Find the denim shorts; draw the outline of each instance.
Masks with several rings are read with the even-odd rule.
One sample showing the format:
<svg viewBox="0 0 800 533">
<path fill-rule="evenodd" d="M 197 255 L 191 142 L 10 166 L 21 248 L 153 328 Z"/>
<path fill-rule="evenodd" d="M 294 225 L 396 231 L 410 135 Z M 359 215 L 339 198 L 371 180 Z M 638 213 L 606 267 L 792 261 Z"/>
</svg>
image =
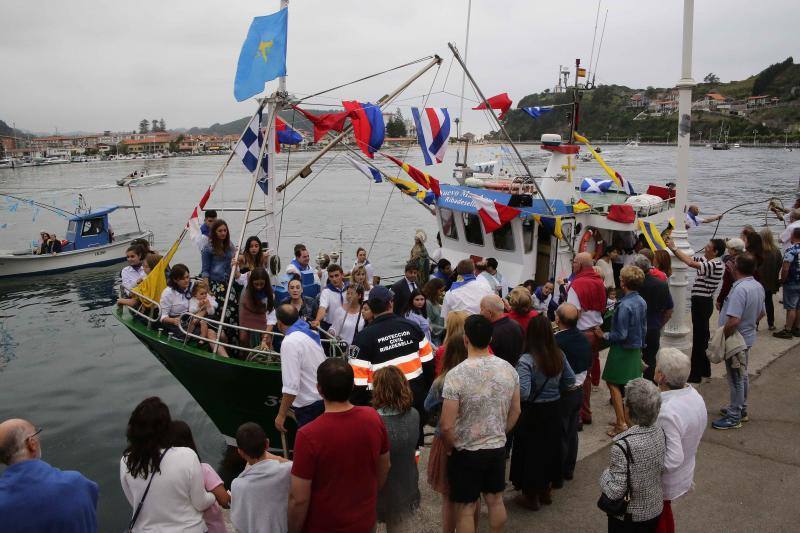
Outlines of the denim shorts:
<svg viewBox="0 0 800 533">
<path fill-rule="evenodd" d="M 800 309 L 800 283 L 792 283 L 783 285 L 783 303 L 784 309 L 791 310 Z"/>
</svg>

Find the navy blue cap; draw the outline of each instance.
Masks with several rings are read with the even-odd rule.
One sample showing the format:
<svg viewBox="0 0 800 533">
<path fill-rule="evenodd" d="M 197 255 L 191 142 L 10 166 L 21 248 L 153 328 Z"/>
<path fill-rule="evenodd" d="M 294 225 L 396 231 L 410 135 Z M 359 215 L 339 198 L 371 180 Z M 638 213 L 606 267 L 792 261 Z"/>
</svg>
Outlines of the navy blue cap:
<svg viewBox="0 0 800 533">
<path fill-rule="evenodd" d="M 370 289 L 368 303 L 374 301 L 378 302 L 387 303 L 393 300 L 394 294 L 392 290 L 380 285 L 378 285 Z"/>
</svg>

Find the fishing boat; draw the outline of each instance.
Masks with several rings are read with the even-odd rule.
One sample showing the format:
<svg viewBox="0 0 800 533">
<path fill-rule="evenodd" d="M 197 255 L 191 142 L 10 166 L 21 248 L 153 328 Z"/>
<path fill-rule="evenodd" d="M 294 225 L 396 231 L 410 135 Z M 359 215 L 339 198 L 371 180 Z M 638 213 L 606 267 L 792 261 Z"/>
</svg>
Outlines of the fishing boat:
<svg viewBox="0 0 800 533">
<path fill-rule="evenodd" d="M 647 194 L 635 195 L 632 184 L 607 165 L 587 140 L 576 132 L 577 118 L 571 119 L 569 138 L 554 134 L 542 135 L 542 147 L 551 157 L 543 175 L 534 175 L 477 84 L 455 46 L 450 44 L 450 50 L 501 132 L 521 175 L 506 181 L 514 186 L 505 191 L 475 186 L 442 184 L 415 168 L 415 183 L 399 185 L 397 178 L 376 167 L 355 148 L 346 148 L 363 163 L 365 176 L 380 174 L 436 217 L 442 240 L 442 255 L 454 262 L 466 258 L 497 257 L 511 286 L 532 278 L 540 282 L 570 273 L 573 256 L 582 250 L 599 256 L 605 244 L 622 241 L 631 249 L 644 227 L 651 239 L 660 239 L 674 205 L 674 195 L 665 187 L 651 186 Z M 181 327 L 183 340 L 165 332 L 159 322 L 158 294 L 139 293 L 143 308 L 119 307 L 114 314 L 187 389 L 231 445 L 238 425 L 253 420 L 265 429 L 274 450 L 282 440 L 285 454 L 292 445 L 293 428 L 287 423 L 288 434 L 278 434 L 274 424 L 281 398 L 280 354 L 274 351 L 220 342 L 229 351 L 236 351 L 240 359 L 223 357 L 199 346 L 200 336 Z M 275 217 L 282 215 L 283 191 L 299 178 L 307 178 L 322 157 L 347 138 L 354 126 L 346 125 L 318 152 L 279 185 L 280 176 L 275 174 L 276 113 L 292 105 L 283 78 L 279 78 L 277 91 L 259 101 L 260 106 L 238 140 L 251 139 L 246 152 L 257 137 L 250 124 L 262 125 L 262 110 L 266 110 L 263 140 L 256 161 L 263 161 L 266 153 L 267 169 L 253 163 L 250 193 L 243 220 L 249 221 L 256 186 L 265 182 L 266 203 L 259 218 L 265 221 L 265 240 L 271 244 L 279 242 L 280 231 Z M 593 193 L 583 192 L 576 164 L 582 143 L 614 182 L 614 188 Z M 212 184 L 206 189 L 182 232 L 154 272 L 159 280 L 164 267 L 187 234 L 198 224 L 198 217 L 238 149 L 230 155 Z M 519 213 L 495 231 L 488 233 L 479 216 L 479 206 L 486 202 L 515 208 Z M 438 55 L 422 59 L 423 67 L 395 90 L 378 100 L 374 107 L 385 108 L 418 78 L 444 61 Z M 186 313 L 180 321 L 205 320 L 211 328 L 223 327 L 250 333 L 265 333 Z M 341 353 L 336 340 L 319 330 L 334 356 Z M 424 189 L 434 190 L 439 196 L 429 203 Z M 278 301 L 286 294 L 285 286 L 275 285 Z M 579 88 L 576 79 L 574 111 L 578 111 Z M 411 175 L 407 163 L 393 161 Z M 239 246 L 247 234 L 244 226 L 240 232 Z M 421 191 L 414 188 L 420 183 L 428 182 Z M 233 286 L 231 273 L 227 291 Z"/>
<path fill-rule="evenodd" d="M 13 168 L 14 164 L 13 165 L 13 160 L 9 158 L 3 158 L 1 159 L 0 160 L 0 169 L 3 168 Z"/>
<path fill-rule="evenodd" d="M 116 181 L 118 186 L 129 186 L 134 187 L 154 184 L 162 180 L 167 177 L 167 173 L 154 173 L 152 174 L 145 170 L 136 171 Z"/>
<path fill-rule="evenodd" d="M 712 150 L 729 150 L 730 146 L 728 142 L 729 127 L 726 131 L 724 121 L 720 128 L 718 139 L 715 143 L 712 144 Z"/>
<path fill-rule="evenodd" d="M 125 261 L 125 251 L 134 239 L 145 239 L 152 241 L 153 234 L 149 231 L 138 231 L 114 235 L 108 220 L 110 214 L 122 206 L 112 205 L 69 215 L 65 238 L 61 242 L 62 252 L 48 254 L 36 254 L 33 249 L 14 251 L 0 251 L 0 279 L 25 276 L 53 274 L 87 268 L 107 266 Z"/>
</svg>

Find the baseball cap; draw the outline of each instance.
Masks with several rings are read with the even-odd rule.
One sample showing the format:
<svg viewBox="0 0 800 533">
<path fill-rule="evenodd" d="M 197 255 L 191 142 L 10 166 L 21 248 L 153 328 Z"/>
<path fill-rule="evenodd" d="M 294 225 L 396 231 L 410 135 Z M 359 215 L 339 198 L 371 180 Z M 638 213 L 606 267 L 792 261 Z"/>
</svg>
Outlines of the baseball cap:
<svg viewBox="0 0 800 533">
<path fill-rule="evenodd" d="M 380 302 L 385 304 L 393 300 L 394 294 L 392 290 L 381 285 L 377 285 L 369 291 L 369 296 L 368 303 L 376 302 Z"/>
<path fill-rule="evenodd" d="M 745 245 L 744 241 L 740 238 L 731 238 L 726 241 L 726 248 L 731 250 L 735 250 L 742 253 L 745 249 Z"/>
</svg>

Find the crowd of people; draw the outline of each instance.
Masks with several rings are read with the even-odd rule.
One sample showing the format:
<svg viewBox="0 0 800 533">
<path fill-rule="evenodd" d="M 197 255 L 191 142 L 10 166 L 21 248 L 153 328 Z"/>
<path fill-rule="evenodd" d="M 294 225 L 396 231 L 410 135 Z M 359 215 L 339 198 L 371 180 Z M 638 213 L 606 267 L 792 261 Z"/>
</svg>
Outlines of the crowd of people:
<svg viewBox="0 0 800 533">
<path fill-rule="evenodd" d="M 671 503 L 692 488 L 696 451 L 708 421 L 705 403 L 693 385 L 710 376 L 710 362 L 725 362 L 731 400 L 711 426 L 718 430 L 735 429 L 747 420 L 747 364 L 762 317 L 775 329 L 771 298 L 782 285 L 787 324 L 776 337 L 800 337 L 800 210 L 795 210 L 782 253 L 767 234 L 746 227 L 739 238 L 710 240 L 700 256 L 688 256 L 668 240 L 673 256 L 697 271 L 691 289 L 693 344 L 691 356 L 659 343 L 674 306 L 668 287 L 670 255 L 641 248 L 624 254 L 612 246 L 596 258 L 584 251 L 575 255 L 569 275 L 539 284 L 531 280 L 512 288 L 505 283 L 496 260 L 431 261 L 419 235 L 402 277 L 389 288 L 382 285 L 362 248 L 348 273 L 337 263 L 326 266 L 322 291 L 309 297 L 322 273 L 312 269 L 307 248 L 298 244 L 287 274 L 292 276 L 283 302 L 273 292 L 261 241 L 249 238 L 244 254 L 235 254 L 224 220 L 209 221 L 202 249 L 201 279 L 193 283 L 184 264 L 172 264 L 161 303 L 160 323 L 175 335 L 195 327 L 211 346 L 227 334 L 210 325 L 179 322 L 187 311 L 199 316 L 214 316 L 224 303 L 229 275 L 244 288 L 227 302 L 235 308 L 229 319 L 259 333 L 238 338 L 240 344 L 280 350 L 283 389 L 275 429 L 286 433 L 290 420 L 297 428 L 292 462 L 272 454 L 264 429 L 253 421 L 241 426 L 236 435 L 238 453 L 248 465 L 226 492 L 213 468 L 200 461 L 188 425 L 170 419 L 169 409 L 157 397 L 144 400 L 131 415 L 119 474 L 124 492 L 134 510 L 131 530 L 218 531 L 219 507 L 230 507 L 232 524 L 240 531 L 371 531 L 379 521 L 391 532 L 413 531 L 412 518 L 420 500 L 417 459 L 425 443 L 424 426 L 434 426 L 425 479 L 442 498 L 442 522 L 445 533 L 477 531 L 481 498 L 487 507 L 490 531 L 502 531 L 507 517 L 503 496 L 507 479 L 518 493 L 515 503 L 532 512 L 552 503 L 558 490 L 575 476 L 580 431 L 593 422 L 591 393 L 604 380 L 615 416 L 606 433 L 612 440 L 609 467 L 602 472 L 600 508 L 607 512 L 609 531 L 675 531 Z M 39 458 L 38 432 L 26 421 L 12 420 L 0 424 L 0 460 L 8 464 Z M 129 291 L 153 265 L 155 255 L 138 244 L 128 250 L 122 286 Z M 98 488 L 85 479 L 86 495 L 75 520 L 91 520 Z M 332 357 L 322 342 L 324 334 L 335 336 L 347 346 L 347 358 Z M 715 305 L 720 312 L 717 328 L 708 326 Z M 602 369 L 598 353 L 607 346 L 610 352 Z M 53 475 L 67 475 L 42 463 Z M 4 474 L 0 484 L 15 482 Z"/>
</svg>

